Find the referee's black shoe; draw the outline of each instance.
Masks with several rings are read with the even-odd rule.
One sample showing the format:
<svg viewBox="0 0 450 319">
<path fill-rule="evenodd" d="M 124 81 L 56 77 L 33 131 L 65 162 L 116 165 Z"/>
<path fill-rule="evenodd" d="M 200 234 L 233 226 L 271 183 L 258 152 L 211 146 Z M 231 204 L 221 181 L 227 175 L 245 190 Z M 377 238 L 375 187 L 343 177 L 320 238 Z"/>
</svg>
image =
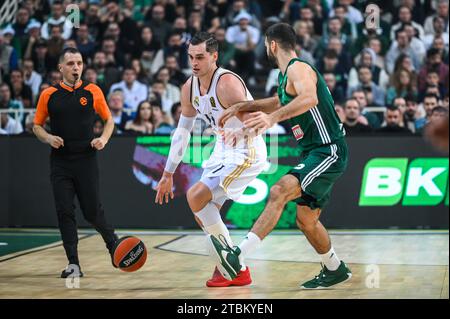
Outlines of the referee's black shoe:
<svg viewBox="0 0 450 319">
<path fill-rule="evenodd" d="M 77 264 L 70 264 L 62 271 L 61 276 L 61 278 L 75 277 L 82 277 L 84 276 L 79 265 Z"/>
</svg>

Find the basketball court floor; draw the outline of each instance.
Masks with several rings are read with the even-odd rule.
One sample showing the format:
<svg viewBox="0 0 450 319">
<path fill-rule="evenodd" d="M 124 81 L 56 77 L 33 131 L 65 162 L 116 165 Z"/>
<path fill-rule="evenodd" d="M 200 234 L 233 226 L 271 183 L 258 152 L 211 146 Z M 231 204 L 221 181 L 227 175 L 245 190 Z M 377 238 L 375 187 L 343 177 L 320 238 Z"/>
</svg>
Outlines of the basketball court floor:
<svg viewBox="0 0 450 319">
<path fill-rule="evenodd" d="M 204 284 L 212 273 L 214 267 L 213 260 L 206 254 L 205 237 L 202 232 L 162 231 L 119 231 L 118 235 L 135 235 L 143 240 L 148 250 L 148 259 L 143 268 L 134 273 L 126 273 L 113 268 L 101 237 L 92 231 L 80 231 L 79 249 L 81 266 L 85 275 L 77 285 L 59 277 L 60 272 L 66 265 L 66 259 L 57 230 L 15 229 L 0 229 L 0 298 L 139 298 L 202 299 L 217 298 L 260 299 L 270 298 L 277 299 L 358 298 L 371 299 L 414 298 L 449 299 L 449 231 L 329 231 L 336 251 L 354 272 L 351 280 L 333 289 L 308 291 L 299 289 L 299 284 L 317 275 L 320 270 L 318 257 L 301 233 L 290 231 L 274 231 L 247 261 L 254 281 L 252 285 L 245 287 L 219 288 L 206 288 Z M 235 231 L 231 234 L 237 244 L 247 232 Z"/>
</svg>

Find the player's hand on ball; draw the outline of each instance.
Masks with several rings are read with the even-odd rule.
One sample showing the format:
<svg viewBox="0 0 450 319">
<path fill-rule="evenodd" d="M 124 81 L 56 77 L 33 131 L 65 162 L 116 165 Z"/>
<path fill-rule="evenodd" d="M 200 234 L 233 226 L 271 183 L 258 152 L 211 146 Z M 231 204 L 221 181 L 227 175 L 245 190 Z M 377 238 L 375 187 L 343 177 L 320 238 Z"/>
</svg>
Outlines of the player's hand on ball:
<svg viewBox="0 0 450 319">
<path fill-rule="evenodd" d="M 172 176 L 174 175 L 167 172 L 164 172 L 163 175 L 156 188 L 157 192 L 155 199 L 155 203 L 159 203 L 162 206 L 163 202 L 168 203 L 169 199 L 169 194 L 171 199 L 173 199 L 174 195 L 172 190 L 173 186 L 173 179 Z"/>
<path fill-rule="evenodd" d="M 64 144 L 64 140 L 61 137 L 52 135 L 50 135 L 48 139 L 48 144 L 50 144 L 52 148 L 58 149 L 62 146 L 63 148 Z"/>
<path fill-rule="evenodd" d="M 104 138 L 100 137 L 101 138 L 95 138 L 95 139 L 91 141 L 91 146 L 96 149 L 99 150 L 101 150 L 106 146 L 107 142 Z"/>
</svg>

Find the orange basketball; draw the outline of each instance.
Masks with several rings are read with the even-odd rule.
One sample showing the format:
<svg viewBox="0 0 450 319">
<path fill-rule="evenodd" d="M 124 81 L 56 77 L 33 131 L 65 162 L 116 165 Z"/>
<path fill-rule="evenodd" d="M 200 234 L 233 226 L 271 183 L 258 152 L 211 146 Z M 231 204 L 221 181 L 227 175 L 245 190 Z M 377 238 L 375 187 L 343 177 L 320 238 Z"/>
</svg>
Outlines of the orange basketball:
<svg viewBox="0 0 450 319">
<path fill-rule="evenodd" d="M 113 259 L 114 263 L 117 267 L 123 271 L 128 272 L 132 272 L 136 271 L 142 267 L 145 263 L 147 258 L 147 252 L 146 247 L 142 241 L 139 238 L 131 236 L 125 236 L 118 241 L 115 247 L 114 252 Z"/>
</svg>

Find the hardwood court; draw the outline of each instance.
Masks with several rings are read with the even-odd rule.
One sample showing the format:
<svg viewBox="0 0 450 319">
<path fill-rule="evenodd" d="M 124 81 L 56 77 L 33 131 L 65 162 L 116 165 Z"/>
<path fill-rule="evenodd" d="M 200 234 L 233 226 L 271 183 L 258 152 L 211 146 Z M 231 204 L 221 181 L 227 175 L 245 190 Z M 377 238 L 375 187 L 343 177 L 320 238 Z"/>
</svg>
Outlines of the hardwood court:
<svg viewBox="0 0 450 319">
<path fill-rule="evenodd" d="M 85 277 L 80 279 L 80 288 L 67 289 L 65 280 L 58 277 L 67 262 L 60 242 L 55 243 L 26 252 L 20 252 L 0 257 L 0 298 L 204 298 L 291 298 L 298 299 L 321 298 L 449 298 L 449 277 L 448 273 L 449 251 L 449 231 L 357 231 L 340 232 L 336 231 L 330 233 L 339 257 L 348 263 L 353 272 L 353 279 L 331 290 L 302 291 L 298 284 L 317 275 L 320 269 L 317 256 L 300 233 L 292 232 L 278 232 L 271 235 L 264 241 L 261 249 L 248 259 L 254 282 L 250 287 L 207 288 L 203 285 L 213 271 L 213 262 L 206 254 L 204 237 L 201 233 L 163 232 L 122 232 L 121 235 L 130 234 L 136 235 L 144 241 L 149 251 L 149 257 L 145 266 L 136 273 L 125 273 L 113 268 L 100 235 L 80 235 L 80 260 Z M 245 233 L 234 233 L 233 239 L 238 243 Z"/>
</svg>

